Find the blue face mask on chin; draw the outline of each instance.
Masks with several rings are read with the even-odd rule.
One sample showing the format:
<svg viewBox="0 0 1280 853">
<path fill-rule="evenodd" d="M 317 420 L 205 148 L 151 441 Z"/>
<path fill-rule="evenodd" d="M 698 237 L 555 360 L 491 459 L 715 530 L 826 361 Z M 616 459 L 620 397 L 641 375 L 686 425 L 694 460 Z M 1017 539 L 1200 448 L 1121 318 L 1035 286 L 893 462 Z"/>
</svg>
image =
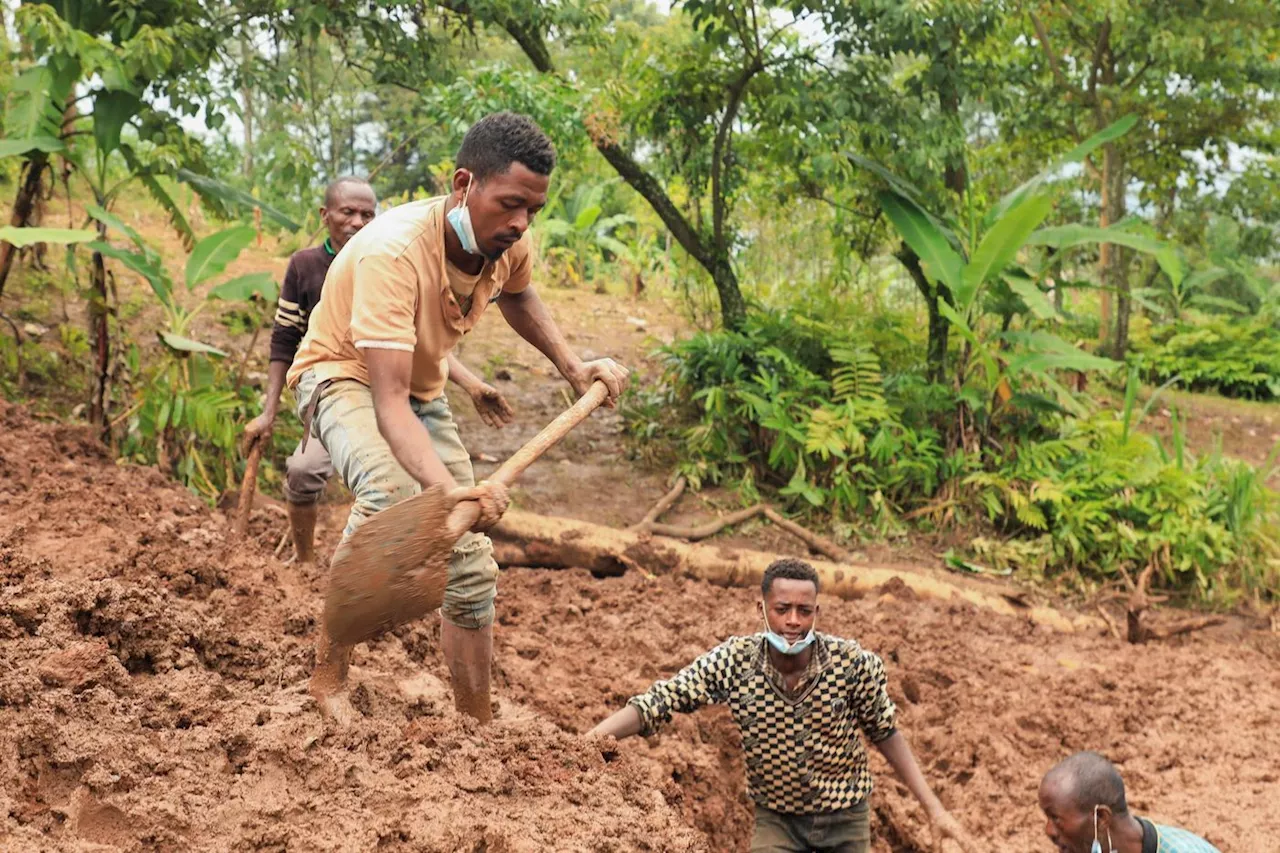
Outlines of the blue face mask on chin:
<svg viewBox="0 0 1280 853">
<path fill-rule="evenodd" d="M 813 643 L 815 638 L 814 629 L 810 629 L 806 636 L 792 644 L 787 641 L 783 636 L 771 630 L 766 617 L 766 628 L 765 636 L 768 643 L 778 652 L 785 655 L 796 655 L 801 653 Z"/>
</svg>

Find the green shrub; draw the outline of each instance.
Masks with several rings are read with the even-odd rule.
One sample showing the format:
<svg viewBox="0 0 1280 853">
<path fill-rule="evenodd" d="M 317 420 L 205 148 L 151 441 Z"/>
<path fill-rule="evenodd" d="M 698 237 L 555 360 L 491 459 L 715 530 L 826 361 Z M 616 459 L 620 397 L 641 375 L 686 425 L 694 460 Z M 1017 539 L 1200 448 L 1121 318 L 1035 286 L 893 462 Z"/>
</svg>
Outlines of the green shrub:
<svg viewBox="0 0 1280 853">
<path fill-rule="evenodd" d="M 825 517 L 836 529 L 888 533 L 908 524 L 990 524 L 999 538 L 976 536 L 969 551 L 1025 574 L 1105 580 L 1155 564 L 1161 585 L 1217 599 L 1229 599 L 1235 590 L 1275 590 L 1280 579 L 1280 502 L 1264 483 L 1269 472 L 1214 454 L 1192 459 L 1176 427 L 1171 448 L 1137 432 L 1138 373 L 1132 370 L 1121 414 L 1089 411 L 1078 401 L 1079 417 L 1020 391 L 992 408 L 984 423 L 974 418 L 987 404 L 907 372 L 884 378 L 868 332 L 839 330 L 801 315 L 753 316 L 740 332 L 706 332 L 666 347 L 662 382 L 628 396 L 622 410 L 633 447 L 647 460 L 674 464 L 696 487 L 711 482 L 736 488 L 747 502 L 767 490 L 791 509 Z M 948 439 L 958 422 L 982 433 L 979 441 Z"/>
<path fill-rule="evenodd" d="M 1271 325 L 1260 322 L 1237 322 L 1215 319 L 1198 324 L 1178 323 L 1154 329 L 1148 339 L 1134 342 L 1144 369 L 1151 380 L 1160 382 L 1179 377 L 1184 388 L 1194 391 L 1214 391 L 1225 396 L 1264 400 L 1280 399 L 1280 335 Z"/>
<path fill-rule="evenodd" d="M 1082 576 L 1114 577 L 1124 568 L 1136 570 L 1155 562 L 1164 587 L 1192 589 L 1210 597 L 1229 597 L 1231 589 L 1274 589 L 1280 577 L 1275 531 L 1280 529 L 1280 504 L 1264 483 L 1265 473 L 1245 463 L 1212 454 L 1193 460 L 1186 451 L 1177 425 L 1171 450 L 1155 438 L 1129 430 L 1114 413 L 1099 413 L 1086 420 L 1066 419 L 1059 439 L 1017 446 L 994 470 L 973 473 L 965 480 L 1005 536 L 1036 540 L 1037 548 L 1010 562 L 1018 567 L 1060 572 L 1074 570 Z"/>
<path fill-rule="evenodd" d="M 947 458 L 939 431 L 928 422 L 924 408 L 913 408 L 910 423 L 903 420 L 906 409 L 888 393 L 870 333 L 844 332 L 802 315 L 753 313 L 742 332 L 704 332 L 664 349 L 665 372 L 660 387 L 635 394 L 623 408 L 630 436 L 642 455 L 652 459 L 659 455 L 655 447 L 661 438 L 677 448 L 678 467 L 696 487 L 704 482 L 733 485 L 753 500 L 759 485 L 768 486 L 797 508 L 822 508 L 836 519 L 871 515 L 882 522 L 934 495 L 951 472 L 965 469 L 965 462 Z M 919 383 L 896 381 L 888 385 L 929 402 L 939 395 L 919 394 Z M 929 387 L 946 398 L 946 390 Z"/>
</svg>

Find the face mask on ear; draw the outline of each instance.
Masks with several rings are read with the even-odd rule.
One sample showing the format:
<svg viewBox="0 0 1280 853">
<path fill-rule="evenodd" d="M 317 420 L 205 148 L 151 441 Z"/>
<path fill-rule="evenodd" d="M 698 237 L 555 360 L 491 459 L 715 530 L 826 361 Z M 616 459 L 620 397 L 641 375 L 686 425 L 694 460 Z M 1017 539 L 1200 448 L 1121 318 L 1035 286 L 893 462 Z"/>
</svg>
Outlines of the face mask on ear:
<svg viewBox="0 0 1280 853">
<path fill-rule="evenodd" d="M 795 655 L 801 653 L 814 642 L 815 636 L 814 629 L 810 629 L 806 636 L 797 641 L 793 644 L 789 644 L 785 637 L 772 631 L 768 623 L 766 615 L 765 620 L 766 631 L 765 635 L 768 642 L 774 649 L 785 655 Z"/>
<path fill-rule="evenodd" d="M 1101 806 L 1095 805 L 1094 814 L 1094 834 L 1095 836 L 1090 849 L 1090 853 L 1103 853 L 1103 849 L 1098 836 L 1098 811 Z M 1112 845 L 1109 829 L 1108 827 L 1107 834 L 1107 849 L 1108 853 L 1118 853 L 1114 849 Z"/>
<path fill-rule="evenodd" d="M 447 213 L 446 217 L 458 238 L 464 251 L 473 254 L 481 254 L 474 232 L 467 201 L 474 176 L 469 172 L 468 182 L 462 202 Z"/>
</svg>

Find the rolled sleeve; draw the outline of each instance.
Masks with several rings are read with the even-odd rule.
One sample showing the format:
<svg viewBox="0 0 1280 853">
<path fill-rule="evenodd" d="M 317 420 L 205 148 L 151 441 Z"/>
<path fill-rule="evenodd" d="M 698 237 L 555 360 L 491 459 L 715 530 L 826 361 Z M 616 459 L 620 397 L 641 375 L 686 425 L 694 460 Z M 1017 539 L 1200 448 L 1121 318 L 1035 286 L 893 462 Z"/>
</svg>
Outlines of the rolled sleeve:
<svg viewBox="0 0 1280 853">
<path fill-rule="evenodd" d="M 416 272 L 406 260 L 389 255 L 370 254 L 358 260 L 354 276 L 350 336 L 357 349 L 388 349 L 412 352 L 417 343 L 416 326 L 418 284 Z"/>
<path fill-rule="evenodd" d="M 896 730 L 896 706 L 887 692 L 887 675 L 881 658 L 870 652 L 864 652 L 860 676 L 856 681 L 851 698 L 852 706 L 856 709 L 860 727 L 872 744 L 882 742 L 893 735 Z"/>
<path fill-rule="evenodd" d="M 653 735 L 662 725 L 670 722 L 674 713 L 689 713 L 707 704 L 720 704 L 726 701 L 728 694 L 728 684 L 734 664 L 731 646 L 726 642 L 696 659 L 670 679 L 657 682 L 644 693 L 631 699 L 628 704 L 637 710 L 641 718 L 643 736 Z"/>
</svg>

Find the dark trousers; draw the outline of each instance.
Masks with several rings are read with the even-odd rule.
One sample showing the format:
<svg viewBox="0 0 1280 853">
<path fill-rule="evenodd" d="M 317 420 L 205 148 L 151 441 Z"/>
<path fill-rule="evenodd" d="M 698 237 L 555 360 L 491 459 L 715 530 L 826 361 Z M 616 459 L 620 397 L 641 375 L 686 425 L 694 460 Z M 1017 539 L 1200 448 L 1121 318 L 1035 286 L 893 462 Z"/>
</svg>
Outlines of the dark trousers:
<svg viewBox="0 0 1280 853">
<path fill-rule="evenodd" d="M 870 850 L 869 801 L 865 799 L 857 805 L 840 811 L 802 815 L 781 813 L 756 805 L 755 810 L 755 827 L 750 853 L 866 853 Z"/>
</svg>

